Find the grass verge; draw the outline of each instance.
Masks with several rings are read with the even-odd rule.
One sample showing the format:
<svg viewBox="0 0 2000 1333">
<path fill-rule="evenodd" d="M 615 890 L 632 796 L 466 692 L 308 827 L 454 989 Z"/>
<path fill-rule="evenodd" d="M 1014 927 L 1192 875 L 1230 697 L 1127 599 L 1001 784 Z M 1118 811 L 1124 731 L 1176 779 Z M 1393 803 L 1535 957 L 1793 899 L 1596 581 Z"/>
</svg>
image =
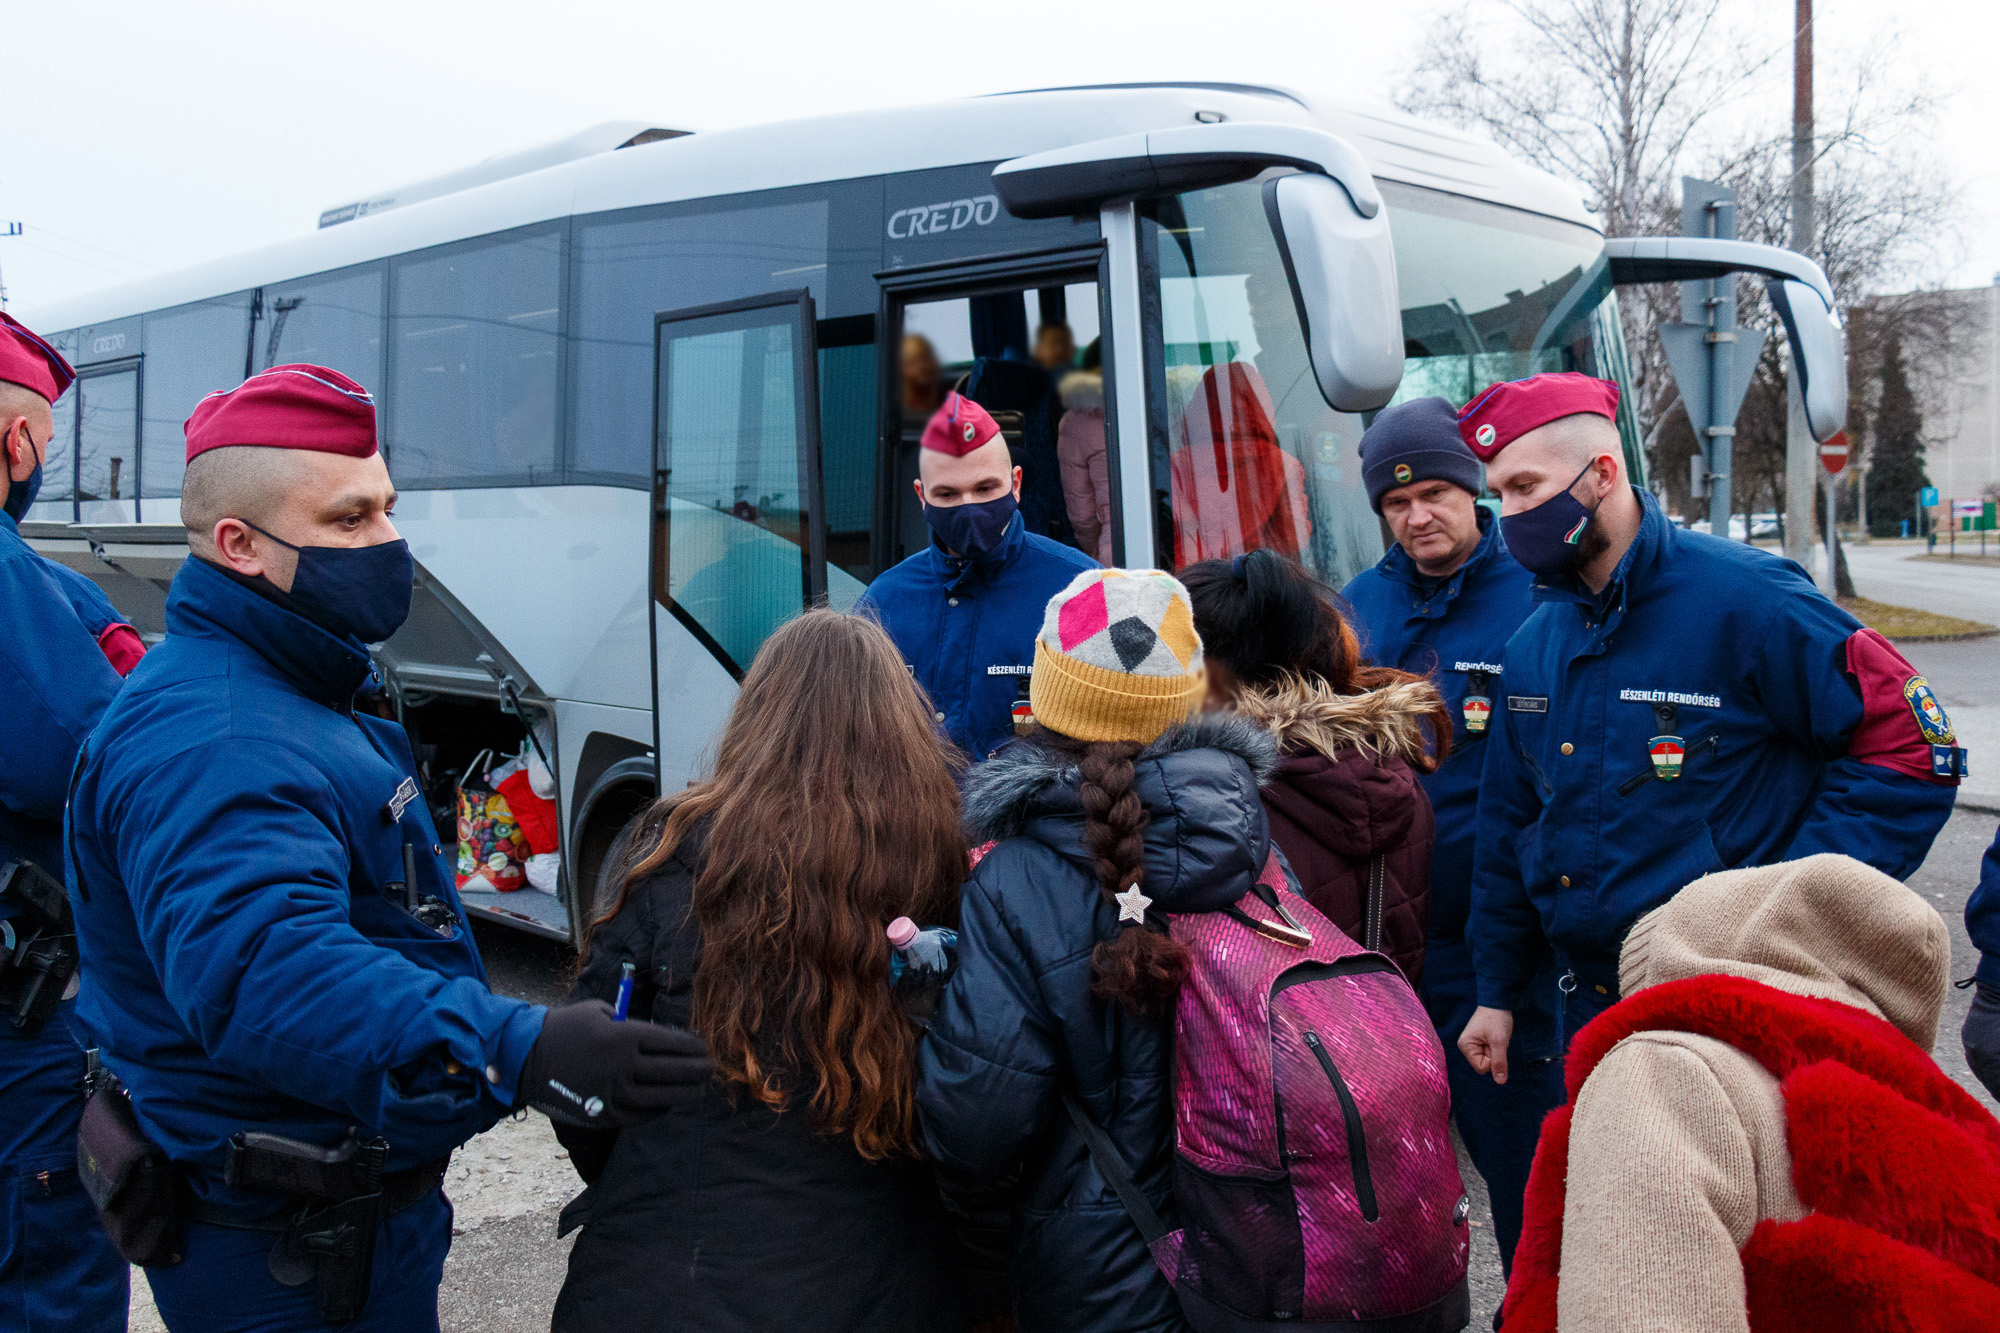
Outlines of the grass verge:
<svg viewBox="0 0 2000 1333">
<path fill-rule="evenodd" d="M 1841 605 L 1865 625 L 1892 640 L 1910 641 L 1970 639 L 2000 633 L 1993 625 L 1857 597 L 1841 599 Z"/>
</svg>

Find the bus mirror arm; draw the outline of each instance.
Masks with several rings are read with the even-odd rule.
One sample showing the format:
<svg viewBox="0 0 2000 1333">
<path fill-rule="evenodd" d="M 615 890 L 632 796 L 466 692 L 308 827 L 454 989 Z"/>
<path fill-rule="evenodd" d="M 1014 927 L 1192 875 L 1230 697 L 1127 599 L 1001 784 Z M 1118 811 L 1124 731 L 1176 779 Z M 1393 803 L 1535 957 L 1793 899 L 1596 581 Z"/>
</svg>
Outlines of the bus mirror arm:
<svg viewBox="0 0 2000 1333">
<path fill-rule="evenodd" d="M 1785 328 L 1798 375 L 1809 428 L 1815 440 L 1824 442 L 1846 426 L 1847 404 L 1846 346 L 1834 291 L 1820 266 L 1802 254 L 1771 245 L 1700 237 L 1628 237 L 1606 240 L 1603 253 L 1613 284 L 1622 285 L 1711 279 L 1742 271 L 1765 278 L 1767 296 Z"/>
</svg>

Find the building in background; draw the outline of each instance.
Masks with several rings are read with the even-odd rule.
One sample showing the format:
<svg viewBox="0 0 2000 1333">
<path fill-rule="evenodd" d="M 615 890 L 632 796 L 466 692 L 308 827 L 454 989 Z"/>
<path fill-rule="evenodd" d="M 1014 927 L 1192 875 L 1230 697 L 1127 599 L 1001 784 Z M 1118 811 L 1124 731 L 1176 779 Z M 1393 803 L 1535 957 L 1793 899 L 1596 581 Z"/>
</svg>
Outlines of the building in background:
<svg viewBox="0 0 2000 1333">
<path fill-rule="evenodd" d="M 1868 318 L 1890 317 L 1903 330 L 1900 340 L 1911 392 L 1921 423 L 1923 470 L 1941 501 L 1929 516 L 1940 532 L 1950 520 L 1952 501 L 1992 497 L 2000 488 L 2000 273 L 1991 286 L 1882 297 L 1869 303 Z M 1880 367 L 1869 367 L 1869 383 L 1854 386 L 1869 404 L 1881 403 Z M 1882 444 L 1880 413 L 1870 410 L 1868 435 L 1869 465 Z"/>
</svg>

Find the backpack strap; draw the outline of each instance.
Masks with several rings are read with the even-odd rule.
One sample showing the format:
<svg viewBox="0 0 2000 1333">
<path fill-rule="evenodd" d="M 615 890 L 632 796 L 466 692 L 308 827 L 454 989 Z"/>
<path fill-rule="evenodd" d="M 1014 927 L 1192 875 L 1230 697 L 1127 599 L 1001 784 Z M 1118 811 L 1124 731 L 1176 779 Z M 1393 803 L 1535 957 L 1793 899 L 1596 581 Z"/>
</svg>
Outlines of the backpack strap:
<svg viewBox="0 0 2000 1333">
<path fill-rule="evenodd" d="M 1386 855 L 1377 855 L 1370 861 L 1364 907 L 1363 944 L 1366 949 L 1380 952 L 1382 945 L 1382 939 L 1386 868 Z"/>
<path fill-rule="evenodd" d="M 1074 1094 L 1066 1088 L 1060 1093 L 1068 1114 L 1085 1141 L 1097 1169 L 1117 1194 L 1123 1206 L 1139 1230 L 1145 1243 L 1150 1247 L 1169 1234 L 1169 1229 L 1140 1190 L 1117 1148 L 1103 1129 L 1092 1121 Z"/>
</svg>

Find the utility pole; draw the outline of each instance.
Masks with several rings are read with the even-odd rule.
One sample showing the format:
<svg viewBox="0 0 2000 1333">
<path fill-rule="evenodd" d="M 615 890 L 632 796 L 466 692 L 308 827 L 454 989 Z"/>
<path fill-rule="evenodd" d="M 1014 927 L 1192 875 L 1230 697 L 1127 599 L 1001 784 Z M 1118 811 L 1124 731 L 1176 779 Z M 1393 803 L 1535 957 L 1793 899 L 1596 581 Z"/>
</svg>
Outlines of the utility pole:
<svg viewBox="0 0 2000 1333">
<path fill-rule="evenodd" d="M 1790 216 L 1792 249 L 1810 257 L 1817 246 L 1813 186 L 1812 0 L 1795 0 L 1794 81 L 1794 111 Z M 1819 480 L 1816 443 L 1808 426 L 1799 387 L 1798 369 L 1795 363 L 1788 378 L 1785 555 L 1811 569 L 1815 511 L 1814 489 Z M 1830 556 L 1821 581 L 1822 590 L 1831 594 L 1834 572 Z"/>
</svg>

